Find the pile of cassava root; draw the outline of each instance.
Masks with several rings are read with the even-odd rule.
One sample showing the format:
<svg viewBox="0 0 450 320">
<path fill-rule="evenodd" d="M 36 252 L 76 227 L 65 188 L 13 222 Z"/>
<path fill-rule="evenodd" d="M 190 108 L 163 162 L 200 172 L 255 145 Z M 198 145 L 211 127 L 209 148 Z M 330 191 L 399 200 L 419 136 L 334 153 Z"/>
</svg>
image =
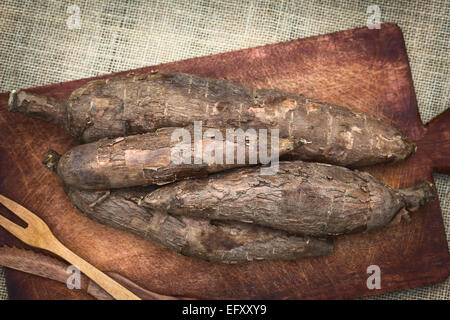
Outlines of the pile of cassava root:
<svg viewBox="0 0 450 320">
<path fill-rule="evenodd" d="M 435 197 L 435 189 L 429 182 L 423 182 L 406 189 L 394 190 L 367 173 L 358 171 L 353 168 L 403 160 L 415 152 L 415 145 L 397 129 L 386 123 L 367 115 L 354 112 L 347 108 L 276 90 L 256 90 L 223 80 L 207 79 L 188 74 L 151 72 L 143 75 L 133 75 L 89 82 L 73 92 L 68 99 L 57 99 L 20 90 L 11 92 L 9 103 L 10 110 L 60 125 L 83 143 L 61 155 L 50 149 L 42 162 L 61 177 L 66 192 L 75 206 L 89 217 L 107 225 L 131 232 L 182 254 L 216 262 L 233 263 L 257 260 L 288 260 L 330 254 L 333 250 L 333 236 L 368 231 L 396 223 Z M 201 121 L 205 128 L 214 128 L 221 132 L 229 128 L 279 130 L 279 153 L 282 160 L 275 174 L 262 175 L 258 165 L 240 164 L 236 161 L 232 164 L 198 161 L 178 165 L 170 158 L 175 142 L 170 138 L 175 129 L 184 128 L 191 132 L 194 121 Z M 250 148 L 246 143 L 245 154 L 249 158 Z M 262 155 L 258 153 L 257 162 L 263 164 Z M 203 141 L 203 147 L 207 149 L 208 141 Z M 235 140 L 225 142 L 234 146 Z"/>
</svg>

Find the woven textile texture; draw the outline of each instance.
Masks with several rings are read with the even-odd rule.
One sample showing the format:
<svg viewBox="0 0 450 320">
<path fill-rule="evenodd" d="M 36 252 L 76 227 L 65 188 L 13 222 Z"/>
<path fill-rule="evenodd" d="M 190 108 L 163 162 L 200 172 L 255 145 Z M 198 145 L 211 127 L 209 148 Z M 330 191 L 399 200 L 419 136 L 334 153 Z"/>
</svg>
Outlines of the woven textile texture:
<svg viewBox="0 0 450 320">
<path fill-rule="evenodd" d="M 425 123 L 449 107 L 449 69 L 450 2 L 446 0 L 424 1 L 336 1 L 332 0 L 316 1 L 248 1 L 230 0 L 208 1 L 113 1 L 109 0 L 87 1 L 76 0 L 64 1 L 31 1 L 3 0 L 0 4 L 0 73 L 0 88 L 1 92 L 87 77 L 189 58 L 234 50 L 365 26 L 370 16 L 374 14 L 372 5 L 377 5 L 381 14 L 381 22 L 395 22 L 400 26 L 404 34 L 421 116 Z M 370 299 L 450 299 L 450 280 L 444 284 L 375 296 Z M 435 175 L 448 238 L 450 233 L 450 176 Z M 7 299 L 2 272 L 0 274 L 0 299 Z"/>
</svg>

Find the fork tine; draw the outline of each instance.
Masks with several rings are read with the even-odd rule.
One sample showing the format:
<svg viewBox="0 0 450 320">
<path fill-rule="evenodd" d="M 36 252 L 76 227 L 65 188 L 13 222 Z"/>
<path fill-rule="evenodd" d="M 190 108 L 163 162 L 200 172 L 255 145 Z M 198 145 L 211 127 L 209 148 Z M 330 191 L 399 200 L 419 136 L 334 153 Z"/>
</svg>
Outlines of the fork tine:
<svg viewBox="0 0 450 320">
<path fill-rule="evenodd" d="M 24 228 L 18 225 L 1 215 L 0 216 L 0 226 L 4 228 L 9 232 L 19 239 L 22 238 L 23 234 L 25 230 Z"/>
<path fill-rule="evenodd" d="M 0 194 L 0 203 L 2 204 L 11 211 L 23 220 L 28 224 L 30 224 L 30 221 L 29 221 L 31 217 L 35 216 L 32 212 L 17 203 L 10 199 Z"/>
<path fill-rule="evenodd" d="M 19 239 L 29 245 L 47 250 L 61 257 L 72 264 L 81 267 L 80 271 L 84 273 L 111 295 L 117 299 L 131 299 L 140 300 L 139 297 L 111 278 L 68 249 L 54 236 L 46 223 L 35 214 L 13 201 L 0 194 L 0 203 L 13 212 L 19 217 L 28 223 L 28 228 L 23 228 L 0 214 L 0 225 Z"/>
</svg>

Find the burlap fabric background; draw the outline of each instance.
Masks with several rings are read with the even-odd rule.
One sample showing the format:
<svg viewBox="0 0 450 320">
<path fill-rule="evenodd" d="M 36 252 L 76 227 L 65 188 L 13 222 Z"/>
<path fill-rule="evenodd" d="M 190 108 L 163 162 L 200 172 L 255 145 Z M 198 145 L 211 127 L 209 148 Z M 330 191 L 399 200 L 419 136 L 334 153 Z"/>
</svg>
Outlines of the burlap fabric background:
<svg viewBox="0 0 450 320">
<path fill-rule="evenodd" d="M 425 123 L 449 107 L 449 69 L 450 2 L 446 0 L 430 1 L 294 1 L 184 1 L 178 0 L 166 1 L 132 2 L 104 0 L 100 1 L 29 1 L 3 0 L 0 5 L 0 73 L 0 92 L 81 78 L 199 56 L 245 48 L 358 27 L 365 26 L 370 15 L 367 11 L 369 5 L 378 5 L 381 10 L 381 22 L 396 22 L 403 29 L 421 115 Z M 450 299 L 450 280 L 443 284 L 376 296 L 371 298 L 396 299 Z M 439 193 L 448 239 L 450 234 L 450 176 L 434 175 Z M 67 8 L 74 5 L 80 8 L 80 29 L 68 28 L 74 25 Z M 0 299 L 7 299 L 3 276 L 0 271 Z"/>
</svg>

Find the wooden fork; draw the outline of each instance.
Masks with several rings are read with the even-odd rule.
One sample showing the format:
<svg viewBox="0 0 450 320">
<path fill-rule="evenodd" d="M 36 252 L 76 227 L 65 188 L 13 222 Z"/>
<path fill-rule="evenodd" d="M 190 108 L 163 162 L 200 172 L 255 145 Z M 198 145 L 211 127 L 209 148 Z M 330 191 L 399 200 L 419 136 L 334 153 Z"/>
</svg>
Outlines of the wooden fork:
<svg viewBox="0 0 450 320">
<path fill-rule="evenodd" d="M 40 218 L 27 209 L 0 194 L 0 203 L 10 210 L 23 220 L 29 225 L 25 228 L 0 215 L 0 225 L 19 239 L 25 243 L 31 246 L 47 250 L 59 256 L 71 264 L 75 266 L 83 273 L 101 287 L 113 297 L 119 300 L 141 300 L 141 299 L 117 282 L 75 254 L 63 245 L 53 234 L 45 222 Z"/>
</svg>

